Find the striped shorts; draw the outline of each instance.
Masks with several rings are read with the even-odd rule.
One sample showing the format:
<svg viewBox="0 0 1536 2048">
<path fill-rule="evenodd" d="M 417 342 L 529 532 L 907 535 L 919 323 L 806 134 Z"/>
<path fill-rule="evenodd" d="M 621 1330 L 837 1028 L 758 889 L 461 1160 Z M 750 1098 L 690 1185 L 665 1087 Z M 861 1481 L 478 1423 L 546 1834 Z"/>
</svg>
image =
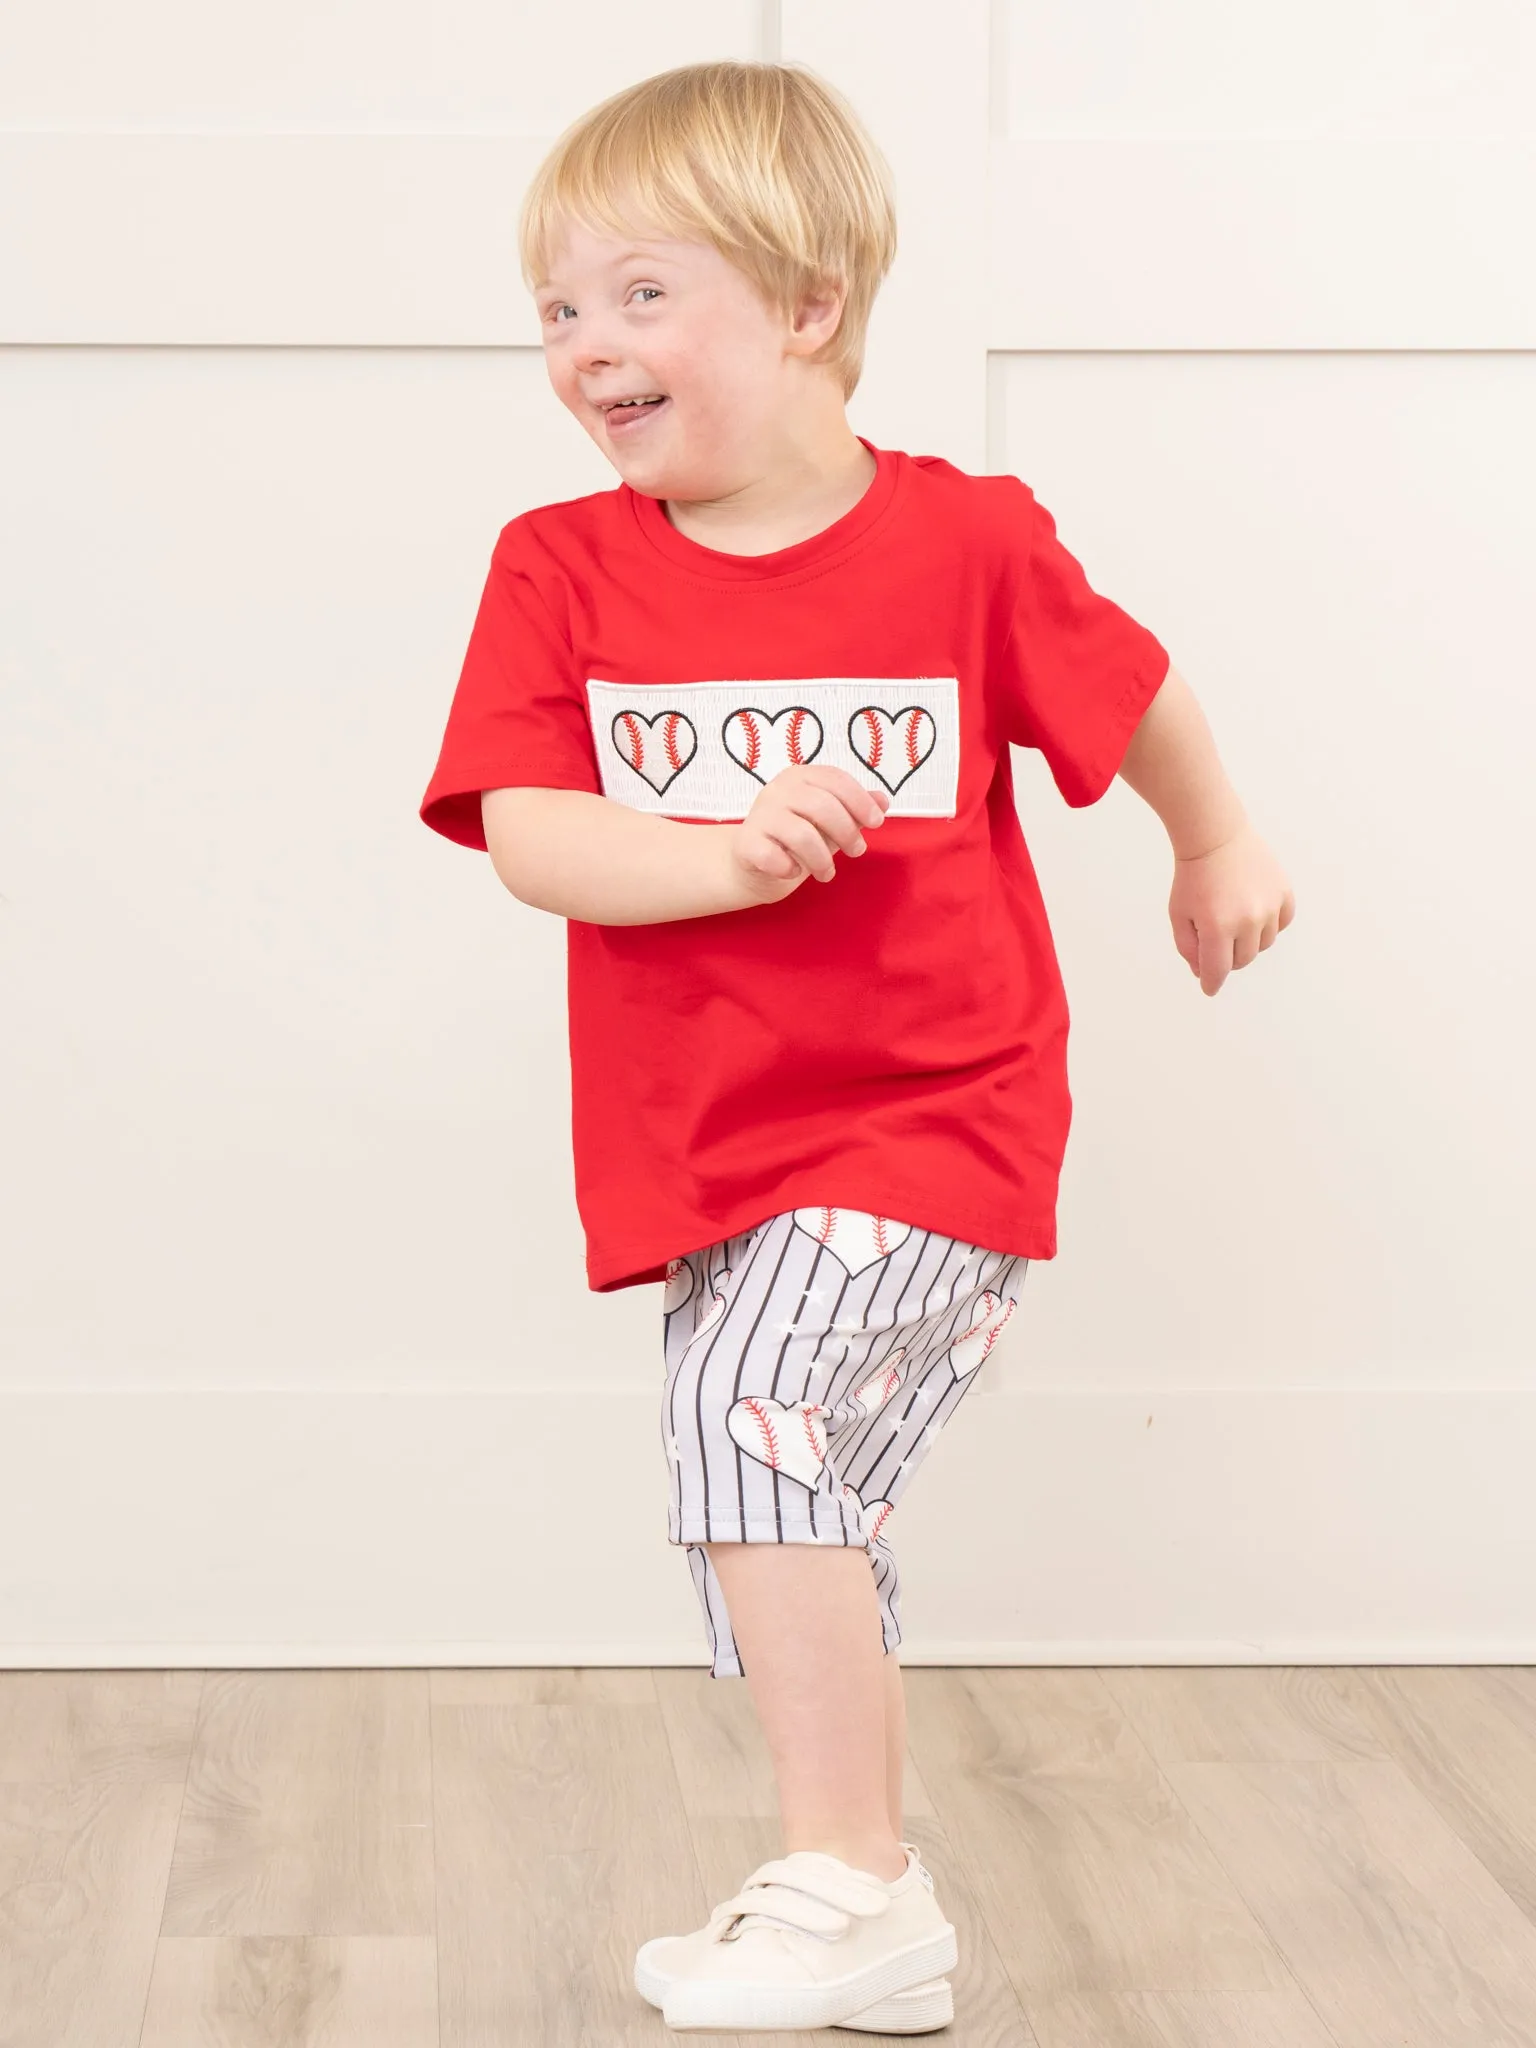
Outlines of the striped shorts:
<svg viewBox="0 0 1536 2048">
<path fill-rule="evenodd" d="M 849 1209 L 800 1208 L 668 1263 L 663 1303 L 666 1376 L 660 1427 L 669 1478 L 669 1541 L 686 1547 L 711 1647 L 711 1677 L 744 1676 L 719 1580 L 703 1547 L 706 1541 L 816 1542 L 867 1548 L 874 1571 L 884 1653 L 900 1643 L 899 1579 L 884 1527 L 909 1480 L 1016 1308 L 1028 1262 L 1024 1255 L 995 1252 L 887 1217 Z"/>
</svg>

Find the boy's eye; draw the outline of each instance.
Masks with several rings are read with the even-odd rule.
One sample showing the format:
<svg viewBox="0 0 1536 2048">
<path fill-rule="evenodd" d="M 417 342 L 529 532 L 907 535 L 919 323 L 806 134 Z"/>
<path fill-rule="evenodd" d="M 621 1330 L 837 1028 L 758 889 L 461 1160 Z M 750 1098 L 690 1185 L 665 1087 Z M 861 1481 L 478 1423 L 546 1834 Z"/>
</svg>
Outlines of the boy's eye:
<svg viewBox="0 0 1536 2048">
<path fill-rule="evenodd" d="M 550 307 L 550 317 L 557 324 L 564 324 L 560 317 L 565 311 L 575 312 L 575 308 L 567 302 L 561 302 Z M 656 296 L 663 295 L 659 287 L 637 287 L 637 293 L 650 293 Z"/>
</svg>

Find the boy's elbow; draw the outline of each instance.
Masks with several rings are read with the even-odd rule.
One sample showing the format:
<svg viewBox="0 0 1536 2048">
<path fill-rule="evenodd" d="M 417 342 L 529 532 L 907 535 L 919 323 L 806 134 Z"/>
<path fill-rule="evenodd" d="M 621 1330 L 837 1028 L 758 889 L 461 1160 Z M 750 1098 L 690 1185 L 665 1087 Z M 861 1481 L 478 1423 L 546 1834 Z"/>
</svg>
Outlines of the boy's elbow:
<svg viewBox="0 0 1536 2048">
<path fill-rule="evenodd" d="M 526 847 L 533 814 L 544 792 L 530 785 L 483 790 L 481 794 L 481 814 L 487 849 L 494 870 L 504 887 L 519 900 L 539 908 L 528 892 Z"/>
</svg>

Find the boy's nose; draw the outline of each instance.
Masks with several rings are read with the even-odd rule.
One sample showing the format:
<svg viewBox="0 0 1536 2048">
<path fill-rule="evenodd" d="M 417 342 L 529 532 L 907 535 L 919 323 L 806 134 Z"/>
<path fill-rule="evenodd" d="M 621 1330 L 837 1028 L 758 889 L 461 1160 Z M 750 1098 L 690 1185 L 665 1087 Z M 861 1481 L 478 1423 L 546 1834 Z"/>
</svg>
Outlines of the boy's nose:
<svg viewBox="0 0 1536 2048">
<path fill-rule="evenodd" d="M 586 376 L 607 371 L 615 361 L 612 342 L 597 325 L 589 325 L 572 352 L 577 369 Z"/>
</svg>

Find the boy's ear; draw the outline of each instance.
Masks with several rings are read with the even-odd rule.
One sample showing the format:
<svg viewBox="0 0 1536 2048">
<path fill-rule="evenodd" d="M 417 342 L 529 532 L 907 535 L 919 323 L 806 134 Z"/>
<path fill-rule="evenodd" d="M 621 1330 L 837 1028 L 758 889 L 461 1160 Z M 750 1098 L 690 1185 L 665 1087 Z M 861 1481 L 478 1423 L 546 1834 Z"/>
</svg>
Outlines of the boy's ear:
<svg viewBox="0 0 1536 2048">
<path fill-rule="evenodd" d="M 824 345 L 836 333 L 846 295 L 846 289 L 840 281 L 828 279 L 800 298 L 794 310 L 791 321 L 792 348 L 798 353 L 810 353 Z"/>
</svg>

